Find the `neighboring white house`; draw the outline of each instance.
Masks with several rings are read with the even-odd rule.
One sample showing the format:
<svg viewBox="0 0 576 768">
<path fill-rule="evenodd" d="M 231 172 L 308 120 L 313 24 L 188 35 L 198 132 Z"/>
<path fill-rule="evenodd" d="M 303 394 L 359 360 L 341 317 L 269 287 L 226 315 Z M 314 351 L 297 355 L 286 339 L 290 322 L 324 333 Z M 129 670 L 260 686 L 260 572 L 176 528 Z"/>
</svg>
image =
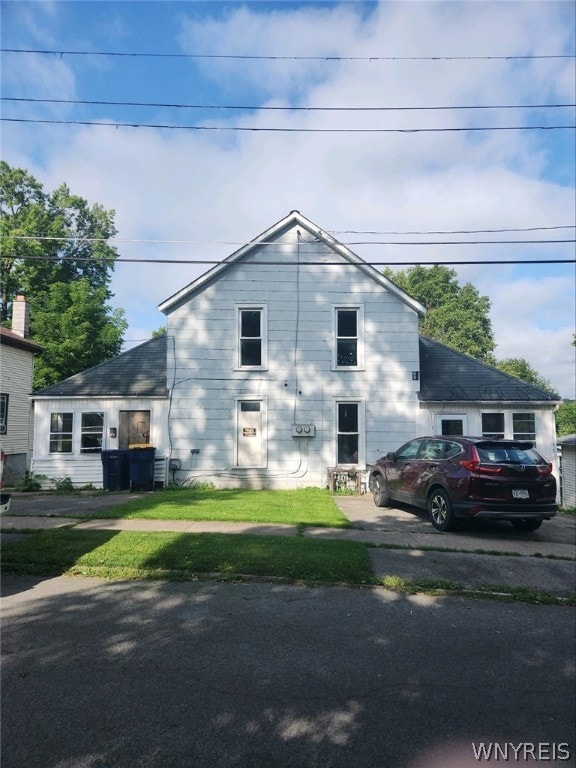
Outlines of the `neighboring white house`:
<svg viewBox="0 0 576 768">
<path fill-rule="evenodd" d="M 6 486 L 17 485 L 24 477 L 29 465 L 32 452 L 32 428 L 31 406 L 29 397 L 33 384 L 34 356 L 42 352 L 42 347 L 28 339 L 28 305 L 23 295 L 18 295 L 13 303 L 12 330 L 0 327 L 0 440 L 5 457 L 2 483 Z"/>
<path fill-rule="evenodd" d="M 561 505 L 566 509 L 576 508 L 576 434 L 561 437 L 558 441 L 560 447 L 561 457 Z"/>
<path fill-rule="evenodd" d="M 384 453 L 421 434 L 485 434 L 532 439 L 545 457 L 556 462 L 554 414 L 558 401 L 548 393 L 419 335 L 418 322 L 425 309 L 388 279 L 295 210 L 279 222 L 160 305 L 167 318 L 166 359 L 156 355 L 157 376 L 153 399 L 136 407 L 151 410 L 150 440 L 165 463 L 167 480 L 203 479 L 221 487 L 285 488 L 326 485 L 330 470 L 360 471 Z M 122 357 L 79 375 L 92 383 L 86 388 L 78 376 L 35 394 L 36 414 L 34 470 L 50 476 L 69 475 L 76 484 L 95 481 L 101 470 L 95 441 L 86 446 L 87 414 L 100 414 L 102 447 L 121 447 L 110 435 L 137 390 L 131 378 L 142 371 L 131 363 L 120 377 L 115 372 L 126 358 Z M 125 354 L 154 356 L 153 340 Z M 106 375 L 114 375 L 117 387 L 106 396 Z"/>
</svg>

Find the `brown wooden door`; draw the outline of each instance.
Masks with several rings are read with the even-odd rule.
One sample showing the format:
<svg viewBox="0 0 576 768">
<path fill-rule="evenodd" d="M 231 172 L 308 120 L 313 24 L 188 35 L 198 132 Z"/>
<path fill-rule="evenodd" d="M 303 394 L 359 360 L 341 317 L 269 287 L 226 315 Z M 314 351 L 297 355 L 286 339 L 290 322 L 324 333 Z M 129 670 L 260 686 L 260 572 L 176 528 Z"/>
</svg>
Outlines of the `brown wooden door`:
<svg viewBox="0 0 576 768">
<path fill-rule="evenodd" d="M 150 441 L 150 410 L 144 411 L 119 411 L 119 449 L 126 450 L 132 444 L 148 444 Z"/>
</svg>

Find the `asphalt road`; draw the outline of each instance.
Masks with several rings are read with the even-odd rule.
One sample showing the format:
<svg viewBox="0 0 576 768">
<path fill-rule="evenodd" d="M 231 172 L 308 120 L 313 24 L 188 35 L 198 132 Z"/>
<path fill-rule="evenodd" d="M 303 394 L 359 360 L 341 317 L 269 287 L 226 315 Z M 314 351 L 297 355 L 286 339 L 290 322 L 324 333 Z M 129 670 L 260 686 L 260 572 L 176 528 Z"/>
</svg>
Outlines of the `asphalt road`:
<svg viewBox="0 0 576 768">
<path fill-rule="evenodd" d="M 575 765 L 574 669 L 575 612 L 567 607 L 488 602 L 456 598 L 408 597 L 380 590 L 299 587 L 268 584 L 117 582 L 62 577 L 44 580 L 6 575 L 3 580 L 3 767 L 12 768 L 464 768 L 480 765 L 473 750 L 495 744 L 544 750 L 541 754 L 570 759 L 546 760 L 546 765 Z"/>
</svg>

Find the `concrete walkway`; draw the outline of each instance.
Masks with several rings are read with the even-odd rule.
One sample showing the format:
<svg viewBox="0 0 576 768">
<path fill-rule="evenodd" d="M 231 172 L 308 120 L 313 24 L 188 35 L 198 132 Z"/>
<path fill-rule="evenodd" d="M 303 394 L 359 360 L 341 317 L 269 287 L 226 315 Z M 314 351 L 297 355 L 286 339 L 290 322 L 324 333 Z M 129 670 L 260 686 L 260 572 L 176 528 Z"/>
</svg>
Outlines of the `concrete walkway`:
<svg viewBox="0 0 576 768">
<path fill-rule="evenodd" d="M 576 518 L 561 515 L 543 523 L 542 528 L 534 532 L 518 532 L 507 523 L 480 522 L 467 525 L 457 533 L 442 533 L 433 528 L 425 514 L 411 508 L 377 509 L 369 496 L 357 497 L 335 497 L 336 504 L 354 527 L 346 529 L 306 527 L 302 535 L 307 538 L 356 541 L 370 545 L 370 554 L 375 574 L 380 577 L 395 576 L 406 579 L 446 580 L 472 589 L 480 586 L 523 587 L 531 590 L 563 595 L 576 591 Z M 78 530 L 143 531 L 170 531 L 184 533 L 216 533 L 285 536 L 299 535 L 296 525 L 285 525 L 178 520 L 114 519 L 80 519 L 70 515 L 74 511 L 73 500 L 68 496 L 63 505 L 64 515 L 55 515 L 57 504 L 51 496 L 50 512 L 45 516 L 38 513 L 42 506 L 36 499 L 27 505 L 25 499 L 13 505 L 11 511 L 20 513 L 0 517 L 3 544 L 23 537 L 19 531 L 58 528 L 71 525 Z M 75 509 L 83 515 L 96 514 L 108 505 L 117 504 L 121 499 L 100 496 L 93 498 L 94 507 L 87 498 Z M 134 496 L 122 495 L 121 500 L 128 500 Z"/>
</svg>

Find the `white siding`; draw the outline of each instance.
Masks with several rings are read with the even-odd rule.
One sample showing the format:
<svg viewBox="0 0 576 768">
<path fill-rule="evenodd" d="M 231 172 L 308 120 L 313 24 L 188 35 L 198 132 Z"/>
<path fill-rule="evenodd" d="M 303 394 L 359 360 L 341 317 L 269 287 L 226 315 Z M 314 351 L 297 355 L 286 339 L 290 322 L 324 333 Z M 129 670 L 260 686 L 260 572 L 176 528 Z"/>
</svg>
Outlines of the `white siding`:
<svg viewBox="0 0 576 768">
<path fill-rule="evenodd" d="M 288 487 L 326 484 L 327 468 L 335 464 L 335 402 L 348 399 L 362 402 L 365 415 L 365 460 L 371 461 L 414 435 L 419 418 L 417 394 L 420 381 L 412 379 L 412 371 L 419 372 L 418 316 L 415 311 L 360 270 L 317 241 L 301 244 L 299 253 L 294 229 L 276 246 L 266 246 L 220 273 L 219 279 L 176 308 L 168 315 L 168 335 L 175 343 L 168 345 L 168 372 L 175 371 L 169 418 L 173 457 L 181 460 L 182 470 L 176 477 L 180 481 L 190 477 L 205 479 L 222 486 Z M 263 397 L 266 414 L 266 468 L 249 470 L 235 468 L 235 401 L 242 397 Z M 236 308 L 239 304 L 267 308 L 267 364 L 265 370 L 237 370 L 237 345 Z M 364 370 L 333 370 L 334 307 L 362 307 L 364 326 Z M 292 438 L 293 423 L 310 423 L 316 426 L 315 438 Z M 298 257 L 303 261 L 342 262 L 337 266 L 297 265 Z M 254 260 L 284 261 L 262 266 L 249 263 Z"/>
<path fill-rule="evenodd" d="M 563 445 L 561 457 L 562 475 L 562 494 L 561 503 L 564 508 L 576 508 L 576 446 L 572 445 Z"/>
<path fill-rule="evenodd" d="M 31 468 L 34 473 L 45 476 L 44 486 L 49 487 L 55 478 L 70 477 L 74 485 L 80 487 L 91 484 L 96 487 L 102 487 L 103 481 L 102 461 L 100 453 L 80 453 L 80 435 L 81 413 L 86 412 L 104 412 L 104 450 L 118 449 L 118 438 L 109 438 L 109 428 L 119 426 L 119 410 L 149 410 L 151 422 L 150 427 L 150 443 L 156 447 L 155 480 L 165 482 L 165 466 L 169 448 L 166 427 L 166 401 L 161 398 L 131 398 L 127 399 L 87 398 L 36 398 L 35 403 L 35 426 L 34 449 Z M 50 453 L 50 414 L 57 412 L 74 413 L 73 453 Z"/>
<path fill-rule="evenodd" d="M 29 394 L 32 390 L 34 358 L 34 354 L 29 351 L 17 348 L 7 344 L 2 344 L 0 360 L 0 392 L 8 395 L 7 433 L 0 435 L 2 446 L 6 453 L 6 460 L 3 480 L 6 485 L 16 485 L 22 480 L 28 467 L 32 449 L 32 415 Z"/>
</svg>

